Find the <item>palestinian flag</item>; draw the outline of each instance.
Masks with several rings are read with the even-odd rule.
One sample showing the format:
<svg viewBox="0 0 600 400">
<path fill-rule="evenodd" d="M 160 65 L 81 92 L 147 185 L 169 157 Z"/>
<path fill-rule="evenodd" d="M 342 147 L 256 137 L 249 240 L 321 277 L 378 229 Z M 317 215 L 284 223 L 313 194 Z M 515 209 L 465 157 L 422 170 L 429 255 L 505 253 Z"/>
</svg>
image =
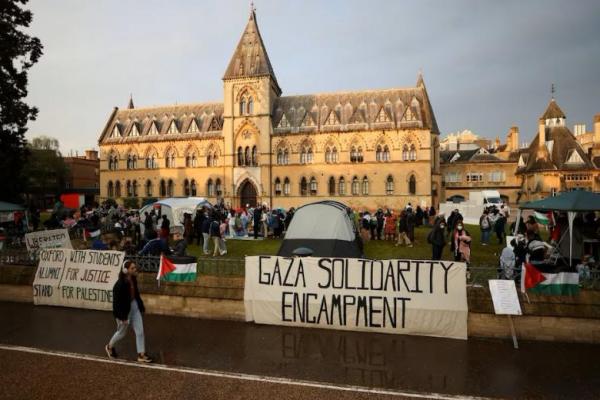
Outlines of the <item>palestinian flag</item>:
<svg viewBox="0 0 600 400">
<path fill-rule="evenodd" d="M 197 272 L 197 261 L 196 257 L 188 256 L 167 256 L 161 255 L 160 260 L 160 264 L 157 276 L 158 281 L 162 280 L 174 282 L 188 282 L 196 280 Z"/>
<path fill-rule="evenodd" d="M 554 222 L 553 219 L 552 212 L 546 213 L 547 214 L 541 213 L 536 211 L 535 213 L 534 211 L 534 217 L 539 224 L 547 226 L 549 224 Z"/>
<path fill-rule="evenodd" d="M 575 295 L 579 293 L 579 276 L 577 272 L 570 271 L 563 268 L 550 265 L 535 265 L 525 262 L 522 267 L 521 282 L 521 292 L 524 293 L 528 292 L 543 295 Z"/>
</svg>

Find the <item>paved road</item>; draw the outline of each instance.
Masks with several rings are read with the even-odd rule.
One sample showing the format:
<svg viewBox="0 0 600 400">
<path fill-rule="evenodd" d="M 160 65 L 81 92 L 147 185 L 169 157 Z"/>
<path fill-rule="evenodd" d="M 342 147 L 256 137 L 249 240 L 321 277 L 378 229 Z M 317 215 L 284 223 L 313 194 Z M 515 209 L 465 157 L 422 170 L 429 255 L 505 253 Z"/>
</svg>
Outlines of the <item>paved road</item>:
<svg viewBox="0 0 600 400">
<path fill-rule="evenodd" d="M 148 315 L 145 319 L 148 350 L 164 365 L 289 380 L 319 382 L 329 385 L 355 386 L 405 392 L 509 398 L 577 399 L 598 398 L 600 346 L 528 342 L 522 342 L 520 350 L 513 350 L 510 342 L 472 339 L 468 341 L 313 329 L 299 329 L 231 322 Z M 239 379 L 233 376 L 219 377 L 185 371 L 152 370 L 132 366 L 0 349 L 0 387 L 7 388 L 11 382 L 20 382 L 20 392 L 5 391 L 0 397 L 15 398 L 39 398 L 34 391 L 38 388 L 50 398 L 57 398 L 56 393 L 75 398 L 84 383 L 87 398 L 129 398 L 133 389 L 144 394 L 138 398 L 198 398 L 200 393 L 209 398 L 310 398 L 386 398 L 391 396 L 252 380 Z M 111 313 L 105 312 L 0 302 L 0 344 L 103 357 L 103 348 L 114 328 Z M 131 333 L 119 348 L 122 358 L 133 360 L 135 347 Z"/>
</svg>

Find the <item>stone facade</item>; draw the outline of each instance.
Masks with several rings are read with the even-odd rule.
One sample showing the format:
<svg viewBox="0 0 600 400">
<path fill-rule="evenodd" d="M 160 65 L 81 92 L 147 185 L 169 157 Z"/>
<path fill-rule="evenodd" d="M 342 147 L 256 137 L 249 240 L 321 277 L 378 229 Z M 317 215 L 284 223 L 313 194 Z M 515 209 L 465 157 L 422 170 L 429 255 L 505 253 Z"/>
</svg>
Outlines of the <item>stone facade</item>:
<svg viewBox="0 0 600 400">
<path fill-rule="evenodd" d="M 114 108 L 100 136 L 100 199 L 114 198 L 121 203 L 126 197 L 153 198 L 196 195 L 209 198 L 213 202 L 221 200 L 235 207 L 265 203 L 271 207 L 296 207 L 309 202 L 332 198 L 356 208 L 374 209 L 379 207 L 402 208 L 408 203 L 437 206 L 440 183 L 438 129 L 423 78 L 419 75 L 416 86 L 407 88 L 292 96 L 282 96 L 256 22 L 256 16 L 253 11 L 223 78 L 224 88 L 223 103 L 204 103 L 145 108 L 135 108 L 132 100 L 126 109 Z"/>
</svg>

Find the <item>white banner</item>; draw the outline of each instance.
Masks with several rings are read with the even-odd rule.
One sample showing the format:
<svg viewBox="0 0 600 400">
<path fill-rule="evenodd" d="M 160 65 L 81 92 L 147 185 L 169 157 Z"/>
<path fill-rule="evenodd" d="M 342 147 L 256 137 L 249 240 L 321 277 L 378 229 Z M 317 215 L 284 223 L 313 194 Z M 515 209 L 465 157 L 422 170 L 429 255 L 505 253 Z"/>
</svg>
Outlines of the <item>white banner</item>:
<svg viewBox="0 0 600 400">
<path fill-rule="evenodd" d="M 414 260 L 376 260 L 337 258 L 291 258 L 271 256 L 246 256 L 245 269 L 245 289 L 244 296 L 247 321 L 268 324 L 419 335 L 466 339 L 468 311 L 466 288 L 466 264 L 461 262 Z"/>
<path fill-rule="evenodd" d="M 37 250 L 41 248 L 73 248 L 70 239 L 69 234 L 67 229 L 56 229 L 54 230 L 46 230 L 27 233 L 25 236 L 27 249 L 30 250 Z"/>
<path fill-rule="evenodd" d="M 40 249 L 39 256 L 39 263 L 33 285 L 33 297 L 35 305 L 50 305 L 103 310 L 112 310 L 112 289 L 117 280 L 125 254 L 117 251 L 75 250 L 69 249 Z"/>
</svg>

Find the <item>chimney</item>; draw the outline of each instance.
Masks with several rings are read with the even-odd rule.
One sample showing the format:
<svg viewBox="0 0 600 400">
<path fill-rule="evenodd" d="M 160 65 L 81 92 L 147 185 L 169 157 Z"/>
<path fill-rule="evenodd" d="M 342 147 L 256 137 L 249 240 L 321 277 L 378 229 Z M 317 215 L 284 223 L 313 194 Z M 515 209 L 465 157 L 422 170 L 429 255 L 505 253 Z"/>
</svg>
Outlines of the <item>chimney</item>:
<svg viewBox="0 0 600 400">
<path fill-rule="evenodd" d="M 596 143 L 600 144 L 600 114 L 596 114 L 594 117 L 594 143 Z"/>
<path fill-rule="evenodd" d="M 507 151 L 517 151 L 519 148 L 519 128 L 516 126 L 512 126 L 509 131 L 509 133 L 507 139 Z"/>
<path fill-rule="evenodd" d="M 497 149 L 500 147 L 501 143 L 500 138 L 497 136 L 495 140 L 494 148 Z"/>
<path fill-rule="evenodd" d="M 547 151 L 546 142 L 546 131 L 545 120 L 542 118 L 539 119 L 538 132 L 538 144 L 537 157 L 538 159 L 542 159 L 546 158 Z"/>
<path fill-rule="evenodd" d="M 98 151 L 96 150 L 86 150 L 85 153 L 85 159 L 88 160 L 98 160 Z"/>
</svg>

